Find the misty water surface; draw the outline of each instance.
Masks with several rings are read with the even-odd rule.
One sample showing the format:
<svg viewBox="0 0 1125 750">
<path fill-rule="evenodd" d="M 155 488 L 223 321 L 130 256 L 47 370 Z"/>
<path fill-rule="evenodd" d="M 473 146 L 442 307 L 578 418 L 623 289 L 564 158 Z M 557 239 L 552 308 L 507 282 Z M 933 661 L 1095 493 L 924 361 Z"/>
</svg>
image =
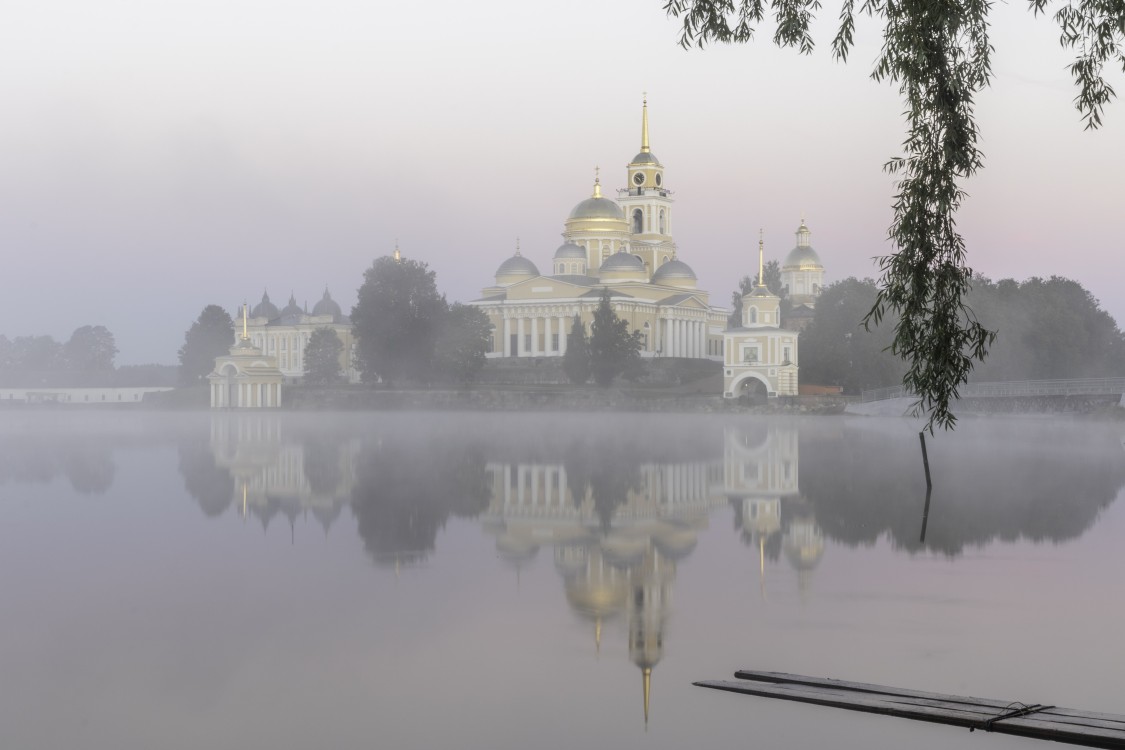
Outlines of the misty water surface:
<svg viewBox="0 0 1125 750">
<path fill-rule="evenodd" d="M 1034 419 L 969 421 L 929 442 L 935 481 L 925 543 L 919 539 L 925 490 L 915 425 L 901 420 L 677 416 L 363 414 L 359 415 L 181 415 L 7 411 L 0 422 L 0 583 L 4 595 L 0 649 L 0 730 L 5 748 L 358 747 L 584 748 L 717 746 L 792 747 L 1026 747 L 1030 741 L 702 690 L 691 680 L 728 677 L 737 668 L 769 669 L 1124 713 L 1122 660 L 1125 454 L 1121 424 Z"/>
</svg>

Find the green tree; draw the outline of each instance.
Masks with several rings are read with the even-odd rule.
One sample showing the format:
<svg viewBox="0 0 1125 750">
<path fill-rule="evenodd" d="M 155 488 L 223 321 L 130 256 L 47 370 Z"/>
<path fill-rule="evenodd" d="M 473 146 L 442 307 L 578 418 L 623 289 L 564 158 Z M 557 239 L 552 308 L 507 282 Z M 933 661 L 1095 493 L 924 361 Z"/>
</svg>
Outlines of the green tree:
<svg viewBox="0 0 1125 750">
<path fill-rule="evenodd" d="M 204 377 L 213 370 L 215 358 L 228 352 L 234 341 L 234 324 L 229 314 L 218 305 L 207 305 L 185 334 L 185 341 L 179 352 L 180 370 L 179 377 L 181 385 L 189 386 L 201 383 Z"/>
<path fill-rule="evenodd" d="M 440 319 L 434 354 L 434 369 L 439 379 L 465 386 L 474 382 L 485 364 L 487 347 L 493 330 L 487 315 L 477 307 L 454 302 Z"/>
<path fill-rule="evenodd" d="M 901 381 L 904 364 L 888 350 L 893 337 L 893 327 L 888 319 L 882 326 L 863 327 L 863 319 L 877 297 L 878 289 L 873 279 L 858 280 L 853 277 L 826 286 L 818 299 L 813 320 L 800 337 L 801 380 L 806 383 L 842 386 L 847 394 L 858 394 L 863 390 L 890 386 Z"/>
<path fill-rule="evenodd" d="M 640 368 L 640 353 L 642 342 L 639 332 L 629 332 L 627 321 L 620 318 L 613 311 L 610 302 L 609 289 L 604 289 L 593 318 L 589 343 L 590 368 L 596 383 L 602 387 L 608 387 L 619 375 L 636 373 Z"/>
<path fill-rule="evenodd" d="M 563 368 L 569 380 L 575 384 L 583 384 L 587 382 L 591 373 L 589 344 L 584 325 L 581 321 L 579 315 L 574 315 L 571 331 L 567 334 L 566 349 L 563 359 Z"/>
<path fill-rule="evenodd" d="M 562 371 L 566 372 L 567 379 L 575 385 L 580 386 L 589 379 L 589 341 L 586 337 L 586 326 L 582 324 L 582 319 L 575 315 L 574 322 L 570 324 L 570 331 L 566 338 L 566 353 L 562 354 Z"/>
<path fill-rule="evenodd" d="M 767 288 L 774 294 L 780 298 L 780 313 L 783 320 L 788 314 L 791 308 L 791 303 L 788 296 L 788 290 L 782 285 L 780 264 L 776 259 L 766 262 L 763 271 Z M 742 323 L 742 298 L 756 287 L 758 283 L 758 273 L 752 277 L 747 275 L 740 278 L 738 290 L 732 292 L 732 311 L 728 318 L 728 327 L 740 327 Z"/>
<path fill-rule="evenodd" d="M 10 358 L 15 370 L 17 379 L 25 383 L 42 383 L 52 373 L 56 373 L 63 369 L 63 346 L 49 335 L 27 336 L 17 337 L 12 341 Z"/>
<path fill-rule="evenodd" d="M 366 382 L 374 382 L 380 379 L 389 384 L 402 378 L 429 381 L 439 321 L 447 309 L 445 299 L 437 292 L 434 272 L 429 270 L 427 264 L 409 259 L 396 260 L 388 256 L 376 259 L 364 276 L 364 281 L 358 292 L 358 299 L 351 316 L 357 341 L 357 363 Z"/>
<path fill-rule="evenodd" d="M 304 351 L 305 373 L 304 382 L 311 385 L 332 385 L 341 381 L 342 377 L 340 362 L 340 356 L 343 350 L 343 345 L 335 331 L 328 328 L 319 328 L 312 332 Z"/>
<path fill-rule="evenodd" d="M 70 370 L 85 373 L 110 372 L 114 370 L 114 358 L 118 352 L 113 334 L 103 326 L 87 326 L 76 329 L 63 347 L 63 356 L 66 368 Z"/>
<path fill-rule="evenodd" d="M 887 234 L 896 252 L 880 259 L 880 289 L 864 323 L 877 324 L 888 314 L 896 318 L 892 351 L 908 362 L 902 383 L 919 396 L 918 407 L 929 415 L 927 429 L 954 427 L 955 417 L 948 407 L 975 364 L 983 361 L 996 334 L 981 324 L 965 300 L 973 274 L 967 264 L 965 243 L 956 229 L 955 216 L 965 195 L 961 185 L 983 166 L 974 108 L 976 95 L 990 83 L 992 47 L 988 34 L 991 3 L 962 0 L 944 2 L 865 0 L 859 11 L 884 20 L 883 46 L 871 75 L 874 80 L 896 83 L 904 100 L 907 125 L 905 156 L 890 158 L 884 169 L 898 179 L 893 222 Z M 1102 75 L 1106 62 L 1125 64 L 1125 5 L 1119 0 L 1085 0 L 1078 4 L 1066 2 L 1054 13 L 1063 47 L 1078 52 L 1069 69 L 1079 90 L 1074 103 L 1089 129 L 1099 127 L 1104 106 L 1116 95 Z M 682 46 L 750 41 L 767 11 L 765 0 L 664 0 L 666 13 L 682 20 Z M 773 43 L 810 54 L 815 46 L 809 30 L 820 0 L 769 0 L 777 23 Z M 845 61 L 854 44 L 855 0 L 842 0 L 839 26 L 831 45 L 834 56 Z M 1034 14 L 1048 12 L 1049 0 L 1029 0 Z"/>
</svg>

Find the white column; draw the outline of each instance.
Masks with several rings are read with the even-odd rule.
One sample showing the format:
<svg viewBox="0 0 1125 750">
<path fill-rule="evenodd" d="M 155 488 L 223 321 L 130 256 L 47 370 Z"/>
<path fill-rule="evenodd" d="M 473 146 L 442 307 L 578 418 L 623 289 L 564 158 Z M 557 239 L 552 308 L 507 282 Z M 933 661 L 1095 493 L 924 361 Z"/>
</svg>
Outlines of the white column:
<svg viewBox="0 0 1125 750">
<path fill-rule="evenodd" d="M 532 317 L 530 322 L 531 344 L 531 352 L 532 356 L 537 356 L 540 354 L 539 345 L 538 322 L 538 318 Z"/>
<path fill-rule="evenodd" d="M 525 356 L 525 351 L 524 326 L 524 321 L 522 317 L 518 317 L 517 320 L 517 356 Z"/>
<path fill-rule="evenodd" d="M 503 357 L 510 357 L 511 319 L 505 314 L 504 320 L 503 337 L 500 350 Z"/>
<path fill-rule="evenodd" d="M 661 347 L 663 356 L 671 356 L 671 335 L 670 322 L 667 318 L 663 318 L 658 321 L 658 325 L 662 325 L 663 330 L 660 332 L 663 338 L 663 342 Z"/>
<path fill-rule="evenodd" d="M 559 352 L 560 356 L 565 355 L 567 344 L 567 337 L 569 334 L 570 330 L 567 324 L 567 320 L 566 316 L 560 316 L 558 320 L 559 324 Z"/>
<path fill-rule="evenodd" d="M 687 337 L 686 357 L 693 358 L 695 357 L 695 347 L 696 341 L 694 321 L 685 321 Z"/>
</svg>

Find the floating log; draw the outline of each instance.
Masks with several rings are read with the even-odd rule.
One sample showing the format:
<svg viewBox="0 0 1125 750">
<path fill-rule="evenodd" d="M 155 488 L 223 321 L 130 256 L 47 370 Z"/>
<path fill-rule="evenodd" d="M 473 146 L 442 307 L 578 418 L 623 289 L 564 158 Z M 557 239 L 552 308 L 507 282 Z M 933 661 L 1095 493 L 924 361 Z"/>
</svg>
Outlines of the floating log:
<svg viewBox="0 0 1125 750">
<path fill-rule="evenodd" d="M 738 681 L 701 681 L 693 684 L 715 689 L 958 726 L 979 730 L 1092 747 L 1125 749 L 1125 715 L 1109 714 L 1038 704 L 950 695 L 839 680 L 763 671 L 741 670 L 734 674 Z"/>
</svg>

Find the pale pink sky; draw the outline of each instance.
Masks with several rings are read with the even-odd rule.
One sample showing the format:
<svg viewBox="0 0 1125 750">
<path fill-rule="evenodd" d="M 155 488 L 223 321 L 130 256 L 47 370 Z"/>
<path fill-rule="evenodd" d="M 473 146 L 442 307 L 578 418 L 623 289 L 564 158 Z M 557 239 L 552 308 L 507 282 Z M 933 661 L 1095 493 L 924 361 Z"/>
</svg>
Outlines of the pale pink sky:
<svg viewBox="0 0 1125 750">
<path fill-rule="evenodd" d="M 783 258 L 803 211 L 830 279 L 876 274 L 871 258 L 884 252 L 894 184 L 880 169 L 903 142 L 902 107 L 895 89 L 867 79 L 880 42 L 878 25 L 861 20 L 851 63 L 835 64 L 827 50 L 837 6 L 826 6 L 811 58 L 772 47 L 768 28 L 753 45 L 685 51 L 677 47 L 678 24 L 664 16 L 660 0 L 460 3 L 282 2 L 275 0 L 41 2 L 7 7 L 0 29 L 0 258 L 0 333 L 11 336 L 44 333 L 64 339 L 80 324 L 104 324 L 118 336 L 119 364 L 174 361 L 185 330 L 206 303 L 234 307 L 268 289 L 275 301 L 316 302 L 326 284 L 347 310 L 372 258 L 391 252 L 396 236 L 405 255 L 429 262 L 449 299 L 474 299 L 520 236 L 524 253 L 546 271 L 571 206 L 588 196 L 595 164 L 608 188 L 622 186 L 625 165 L 638 148 L 641 91 L 649 91 L 653 150 L 666 166 L 666 183 L 676 193 L 676 240 L 715 304 L 726 304 L 738 278 L 750 270 L 759 226 L 765 230 L 767 257 Z M 995 81 L 978 103 L 987 169 L 967 186 L 971 195 L 960 217 L 972 267 L 994 278 L 1063 275 L 1085 284 L 1119 322 L 1125 321 L 1125 213 L 1125 102 L 1111 106 L 1103 130 L 1083 133 L 1054 23 L 1000 3 L 994 7 Z M 1125 91 L 1119 71 L 1110 80 Z"/>
</svg>

